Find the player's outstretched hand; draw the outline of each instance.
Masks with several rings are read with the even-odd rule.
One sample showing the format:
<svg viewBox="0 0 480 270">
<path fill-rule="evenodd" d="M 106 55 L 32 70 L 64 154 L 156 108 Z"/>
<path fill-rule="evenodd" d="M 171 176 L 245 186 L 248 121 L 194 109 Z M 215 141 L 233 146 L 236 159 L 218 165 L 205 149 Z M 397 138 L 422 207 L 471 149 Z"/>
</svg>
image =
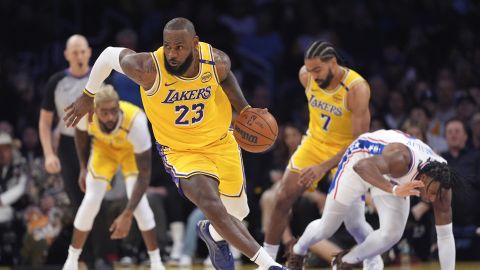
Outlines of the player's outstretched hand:
<svg viewBox="0 0 480 270">
<path fill-rule="evenodd" d="M 79 97 L 70 105 L 64 109 L 66 113 L 63 119 L 67 127 L 75 127 L 84 115 L 88 114 L 88 119 L 90 123 L 92 121 L 94 104 L 93 103 L 93 97 L 88 96 L 84 93 Z"/>
<path fill-rule="evenodd" d="M 117 217 L 113 223 L 110 228 L 110 232 L 112 232 L 111 237 L 111 239 L 120 239 L 125 238 L 128 234 L 131 226 L 132 220 L 132 213 L 131 213 L 124 211 Z"/>
<path fill-rule="evenodd" d="M 419 188 L 424 187 L 424 183 L 422 181 L 414 180 L 413 181 L 399 185 L 398 184 L 396 188 L 394 188 L 393 194 L 396 196 L 401 197 L 416 196 L 420 196 L 420 191 L 416 188 Z"/>
</svg>

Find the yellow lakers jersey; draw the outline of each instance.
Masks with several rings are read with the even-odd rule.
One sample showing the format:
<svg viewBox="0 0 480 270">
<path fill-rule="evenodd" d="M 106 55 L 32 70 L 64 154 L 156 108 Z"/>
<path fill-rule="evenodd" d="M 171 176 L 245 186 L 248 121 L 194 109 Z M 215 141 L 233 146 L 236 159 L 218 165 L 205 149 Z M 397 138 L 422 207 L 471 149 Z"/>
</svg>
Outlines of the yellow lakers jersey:
<svg viewBox="0 0 480 270">
<path fill-rule="evenodd" d="M 203 147 L 221 138 L 228 130 L 232 116 L 231 105 L 219 82 L 211 45 L 201 42 L 198 46 L 199 62 L 199 72 L 195 77 L 187 78 L 178 76 L 168 73 L 165 67 L 163 46 L 152 54 L 157 70 L 157 79 L 152 89 L 146 91 L 141 87 L 141 96 L 146 114 L 152 125 L 155 137 L 159 144 L 178 150 L 194 149 Z"/>
<path fill-rule="evenodd" d="M 351 113 L 346 106 L 347 102 L 347 94 L 354 84 L 365 80 L 357 73 L 350 69 L 345 68 L 345 74 L 337 88 L 332 90 L 321 89 L 309 74 L 308 81 L 305 92 L 308 99 L 309 117 L 309 128 L 306 134 L 320 141 L 325 142 L 334 147 L 342 148 L 347 146 L 353 141 L 351 117 Z"/>
<path fill-rule="evenodd" d="M 105 133 L 102 131 L 98 121 L 99 121 L 96 115 L 94 114 L 93 120 L 88 126 L 88 132 L 93 138 L 93 149 L 100 148 L 112 150 L 129 150 L 133 151 L 133 145 L 129 142 L 127 137 L 132 124 L 135 117 L 141 110 L 140 108 L 130 103 L 123 101 L 119 101 L 120 110 L 119 121 L 115 129 L 110 133 Z"/>
</svg>

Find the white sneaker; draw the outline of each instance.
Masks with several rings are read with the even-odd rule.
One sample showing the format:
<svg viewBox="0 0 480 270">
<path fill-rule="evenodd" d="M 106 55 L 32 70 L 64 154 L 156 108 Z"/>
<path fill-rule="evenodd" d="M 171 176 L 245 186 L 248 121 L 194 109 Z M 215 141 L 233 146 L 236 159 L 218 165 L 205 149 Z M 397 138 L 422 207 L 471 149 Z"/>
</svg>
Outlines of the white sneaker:
<svg viewBox="0 0 480 270">
<path fill-rule="evenodd" d="M 80 269 L 78 267 L 78 261 L 67 260 L 64 265 L 62 269 L 63 270 L 76 270 Z"/>
<path fill-rule="evenodd" d="M 123 267 L 132 267 L 134 265 L 134 261 L 132 257 L 126 256 L 122 257 L 119 261 L 119 264 Z"/>
<path fill-rule="evenodd" d="M 365 259 L 363 262 L 363 270 L 383 270 L 384 268 L 384 264 L 382 259 L 380 255 L 378 255 L 371 258 Z"/>
<path fill-rule="evenodd" d="M 178 266 L 183 267 L 187 267 L 192 265 L 192 257 L 186 255 L 182 255 L 179 260 L 178 265 Z"/>
<path fill-rule="evenodd" d="M 160 262 L 156 263 L 152 263 L 150 266 L 150 270 L 165 270 L 165 269 L 164 265 Z"/>
</svg>

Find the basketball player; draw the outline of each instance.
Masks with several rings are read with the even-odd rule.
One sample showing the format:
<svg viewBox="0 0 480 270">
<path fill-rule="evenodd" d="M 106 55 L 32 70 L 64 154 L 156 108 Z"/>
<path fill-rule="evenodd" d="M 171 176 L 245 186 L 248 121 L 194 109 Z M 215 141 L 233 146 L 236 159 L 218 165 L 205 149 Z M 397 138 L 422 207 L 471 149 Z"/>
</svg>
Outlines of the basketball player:
<svg viewBox="0 0 480 270">
<path fill-rule="evenodd" d="M 293 204 L 312 184 L 314 188 L 320 179 L 337 165 L 347 146 L 359 135 L 369 130 L 370 114 L 368 106 L 370 95 L 370 89 L 368 83 L 356 72 L 339 64 L 337 53 L 333 45 L 327 42 L 315 41 L 305 53 L 304 64 L 299 72 L 299 80 L 304 87 L 307 98 L 310 118 L 309 128 L 300 145 L 292 156 L 279 187 L 266 231 L 264 247 L 272 258 L 276 258 L 282 234 L 288 224 L 288 216 L 284 214 L 289 212 Z M 352 216 L 346 223 L 347 230 L 352 234 L 357 242 L 361 242 L 373 230 L 366 221 L 363 214 L 360 215 L 358 211 L 354 211 Z M 359 203 L 354 206 L 363 209 L 364 205 Z M 376 260 L 381 262 L 381 258 L 377 256 Z"/>
<path fill-rule="evenodd" d="M 58 128 L 61 135 L 58 148 L 58 157 L 52 146 L 52 125 L 55 112 L 61 122 L 63 120 L 64 112 L 64 108 L 81 95 L 88 79 L 88 75 L 90 71 L 89 60 L 91 56 L 91 49 L 86 38 L 81 35 L 73 35 L 67 40 L 64 55 L 69 64 L 69 68 L 56 73 L 50 77 L 47 83 L 40 113 L 39 126 L 39 133 L 45 161 L 45 167 L 48 173 L 55 174 L 60 172 L 64 183 L 64 187 L 75 213 L 83 199 L 83 194 L 79 188 L 77 181 L 79 173 L 78 161 L 75 155 L 71 154 L 75 152 L 74 137 L 74 129 L 66 127 L 63 123 L 59 124 Z"/>
<path fill-rule="evenodd" d="M 115 221 L 111 227 L 113 239 L 123 238 L 128 234 L 133 216 L 134 216 L 141 231 L 150 259 L 152 269 L 159 270 L 164 269 L 156 241 L 155 222 L 153 213 L 144 194 L 150 182 L 151 162 L 151 143 L 146 116 L 140 108 L 127 102 L 119 101 L 118 95 L 111 85 L 104 85 L 95 97 L 95 114 L 94 121 L 87 125 L 86 119 L 80 122 L 76 129 L 75 140 L 80 166 L 79 186 L 85 195 L 75 218 L 73 235 L 68 257 L 63 269 L 68 270 L 78 269 L 78 259 L 94 221 L 95 217 L 100 209 L 101 203 L 106 192 L 110 187 L 110 181 L 120 166 L 125 179 L 129 201 L 125 209 Z M 90 149 L 89 135 L 93 138 Z"/>
<path fill-rule="evenodd" d="M 103 80 L 108 76 L 113 69 L 124 74 L 141 86 L 142 101 L 148 118 L 152 125 L 158 148 L 166 168 L 182 193 L 202 210 L 208 220 L 200 222 L 198 226 L 198 233 L 208 246 L 213 265 L 217 269 L 234 269 L 234 261 L 226 240 L 264 269 L 284 269 L 269 256 L 256 242 L 241 222 L 249 212 L 245 190 L 245 182 L 240 150 L 229 128 L 232 116 L 231 106 L 241 114 L 247 110 L 257 110 L 250 107 L 244 97 L 234 75 L 230 70 L 230 58 L 223 52 L 206 43 L 200 42 L 192 23 L 184 18 L 175 18 L 167 23 L 163 32 L 163 46 L 153 53 L 136 53 L 130 49 L 107 47 L 96 61 L 83 95 L 69 107 L 65 119 L 68 126 L 77 124 L 81 117 L 92 110 L 93 98 Z"/>
<path fill-rule="evenodd" d="M 292 252 L 288 258 L 291 269 L 298 270 L 302 269 L 303 258 L 310 245 L 324 239 L 331 237 L 341 224 L 350 211 L 351 206 L 356 203 L 365 192 L 370 189 L 378 214 L 380 223 L 380 228 L 369 234 L 366 239 L 350 251 L 344 251 L 335 256 L 332 262 L 334 269 L 352 269 L 354 265 L 365 259 L 382 253 L 386 251 L 399 241 L 404 231 L 408 216 L 410 200 L 406 197 L 414 195 L 420 196 L 423 201 L 432 203 L 434 211 L 440 262 L 441 269 L 455 269 L 455 244 L 452 230 L 451 189 L 456 181 L 456 176 L 449 168 L 445 160 L 439 156 L 427 145 L 417 139 L 397 130 L 380 130 L 370 133 L 365 133 L 350 145 L 339 164 L 338 169 L 330 188 L 322 218 L 310 223 L 304 233 L 293 247 Z"/>
</svg>

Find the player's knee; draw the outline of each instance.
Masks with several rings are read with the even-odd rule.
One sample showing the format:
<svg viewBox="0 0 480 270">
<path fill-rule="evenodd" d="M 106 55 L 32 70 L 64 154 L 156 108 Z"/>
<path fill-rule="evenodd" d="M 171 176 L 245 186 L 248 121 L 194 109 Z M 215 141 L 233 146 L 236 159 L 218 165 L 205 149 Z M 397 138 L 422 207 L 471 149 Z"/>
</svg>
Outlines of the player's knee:
<svg viewBox="0 0 480 270">
<path fill-rule="evenodd" d="M 74 222 L 74 227 L 81 231 L 90 231 L 93 225 L 94 220 L 100 209 L 102 198 L 93 194 L 86 194 L 77 212 Z"/>
<path fill-rule="evenodd" d="M 153 212 L 148 204 L 145 197 L 144 197 L 137 207 L 135 211 L 134 212 L 134 216 L 137 222 L 138 228 L 142 231 L 147 231 L 153 229 L 156 225 Z"/>
<path fill-rule="evenodd" d="M 234 210 L 229 211 L 229 214 L 240 220 L 243 220 L 249 213 L 249 208 L 248 204 L 237 207 L 233 209 Z"/>
<path fill-rule="evenodd" d="M 401 238 L 403 234 L 403 231 L 397 232 L 399 231 L 389 230 L 381 230 L 381 235 L 383 242 L 387 245 L 391 246 L 398 242 Z"/>
<path fill-rule="evenodd" d="M 274 208 L 285 209 L 289 209 L 291 205 L 292 205 L 296 198 L 295 194 L 293 194 L 290 190 L 285 187 L 287 186 L 283 186 L 279 188 L 277 192 L 276 197 L 274 200 Z"/>
<path fill-rule="evenodd" d="M 206 198 L 201 198 L 197 203 L 197 205 L 208 218 L 213 217 L 226 211 L 219 197 L 204 197 Z"/>
</svg>

